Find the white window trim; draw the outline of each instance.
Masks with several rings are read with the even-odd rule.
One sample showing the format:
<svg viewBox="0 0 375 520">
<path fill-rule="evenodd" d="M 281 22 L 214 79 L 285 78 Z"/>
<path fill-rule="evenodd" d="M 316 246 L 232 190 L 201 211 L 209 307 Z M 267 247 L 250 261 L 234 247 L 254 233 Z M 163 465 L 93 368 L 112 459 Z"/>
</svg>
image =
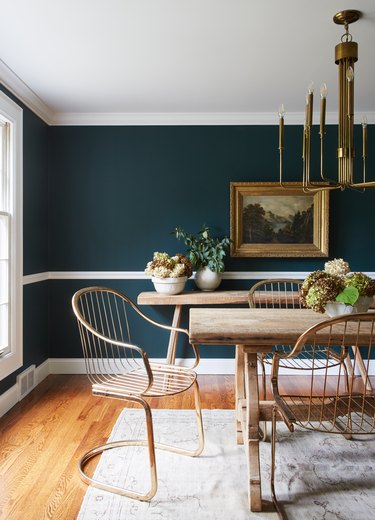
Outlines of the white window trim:
<svg viewBox="0 0 375 520">
<path fill-rule="evenodd" d="M 12 347 L 10 352 L 0 358 L 0 381 L 22 366 L 23 362 L 23 288 L 22 284 L 23 268 L 23 110 L 0 90 L 0 114 L 11 123 L 10 148 L 10 158 L 13 170 L 11 189 L 11 201 L 13 218 L 11 224 L 11 233 L 15 239 L 11 242 L 10 257 L 12 261 L 12 275 L 10 281 L 11 306 L 10 311 L 10 335 Z"/>
</svg>

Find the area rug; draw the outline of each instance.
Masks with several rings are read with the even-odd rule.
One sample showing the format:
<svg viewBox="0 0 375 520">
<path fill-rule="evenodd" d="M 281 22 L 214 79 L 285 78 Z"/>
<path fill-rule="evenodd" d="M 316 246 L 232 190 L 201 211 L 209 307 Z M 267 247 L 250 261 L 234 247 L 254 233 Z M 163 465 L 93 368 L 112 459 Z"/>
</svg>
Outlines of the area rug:
<svg viewBox="0 0 375 520">
<path fill-rule="evenodd" d="M 89 487 L 82 504 L 77 520 L 277 520 L 277 514 L 273 511 L 269 488 L 270 442 L 261 443 L 261 460 L 264 509 L 261 513 L 250 512 L 248 508 L 247 485 L 247 469 L 244 448 L 235 443 L 234 410 L 204 410 L 203 414 L 206 444 L 203 453 L 197 458 L 186 457 L 157 450 L 158 490 L 151 502 L 141 502 Z M 369 438 L 349 441 L 342 437 L 300 431 L 290 434 L 281 423 L 278 430 L 276 490 L 290 520 L 312 519 L 317 520 L 374 520 L 375 514 L 375 440 Z M 142 448 L 123 448 L 109 451 L 103 454 L 96 470 L 97 477 L 118 485 L 130 486 L 145 491 L 149 482 L 146 450 Z M 192 446 L 196 435 L 194 411 L 186 410 L 153 410 L 155 438 L 163 442 L 176 442 L 181 445 Z M 123 438 L 144 438 L 144 423 L 142 410 L 127 409 L 120 414 L 109 440 L 117 440 Z"/>
</svg>

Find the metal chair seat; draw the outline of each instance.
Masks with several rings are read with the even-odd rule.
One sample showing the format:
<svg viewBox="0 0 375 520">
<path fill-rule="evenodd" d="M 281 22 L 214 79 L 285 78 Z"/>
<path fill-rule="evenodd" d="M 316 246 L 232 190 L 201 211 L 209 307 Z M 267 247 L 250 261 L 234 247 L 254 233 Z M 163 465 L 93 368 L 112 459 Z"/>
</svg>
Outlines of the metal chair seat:
<svg viewBox="0 0 375 520">
<path fill-rule="evenodd" d="M 375 396 L 355 395 L 327 396 L 289 396 L 283 395 L 283 403 L 286 412 L 292 420 L 293 423 L 305 429 L 330 433 L 335 433 L 342 434 L 346 432 L 351 433 L 355 431 L 356 436 L 369 433 L 369 429 L 374 428 L 375 410 Z M 350 415 L 347 413 L 350 409 Z"/>
<path fill-rule="evenodd" d="M 123 374 L 106 375 L 105 380 L 93 384 L 93 392 L 97 395 L 111 394 L 112 395 L 116 394 L 133 396 L 152 397 L 162 397 L 169 396 L 184 392 L 190 388 L 195 382 L 197 378 L 196 373 L 190 370 L 169 365 L 150 363 L 153 376 L 151 386 L 149 386 L 149 376 L 145 369 L 139 368 Z"/>
<path fill-rule="evenodd" d="M 327 364 L 332 367 L 342 363 L 342 361 L 338 354 L 331 348 L 331 357 L 327 357 L 327 346 L 315 347 L 313 350 L 307 346 L 299 355 L 297 358 L 290 358 L 288 356 L 294 347 L 290 345 L 274 345 L 272 352 L 261 355 L 261 360 L 265 363 L 272 364 L 272 360 L 275 353 L 280 354 L 279 367 L 282 368 L 287 368 L 297 370 L 311 370 L 314 364 L 315 369 L 322 368 L 322 369 L 326 368 Z M 313 355 L 315 359 L 311 359 Z"/>
</svg>

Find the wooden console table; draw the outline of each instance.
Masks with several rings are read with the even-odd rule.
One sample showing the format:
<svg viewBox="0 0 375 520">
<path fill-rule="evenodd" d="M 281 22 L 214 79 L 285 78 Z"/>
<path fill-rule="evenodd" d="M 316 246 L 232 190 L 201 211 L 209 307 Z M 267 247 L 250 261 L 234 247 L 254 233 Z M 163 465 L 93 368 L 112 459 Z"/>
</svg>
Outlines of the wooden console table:
<svg viewBox="0 0 375 520">
<path fill-rule="evenodd" d="M 175 306 L 173 315 L 172 326 L 179 327 L 180 323 L 183 305 L 193 306 L 196 305 L 248 305 L 248 290 L 210 291 L 205 292 L 196 290 L 198 291 L 188 291 L 175 295 L 167 295 L 155 292 L 143 292 L 138 295 L 137 301 L 138 305 L 171 305 Z M 172 331 L 169 339 L 166 362 L 172 364 L 175 362 L 176 350 L 178 335 L 176 332 Z"/>
</svg>

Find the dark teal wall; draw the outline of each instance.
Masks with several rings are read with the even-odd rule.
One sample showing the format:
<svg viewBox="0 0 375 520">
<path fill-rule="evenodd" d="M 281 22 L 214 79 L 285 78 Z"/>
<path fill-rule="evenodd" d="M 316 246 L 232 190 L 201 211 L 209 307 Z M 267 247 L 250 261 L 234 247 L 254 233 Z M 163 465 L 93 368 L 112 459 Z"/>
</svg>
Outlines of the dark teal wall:
<svg viewBox="0 0 375 520">
<path fill-rule="evenodd" d="M 142 270 L 154 251 L 165 250 L 171 253 L 185 248 L 170 235 L 171 229 L 178 224 L 190 231 L 196 231 L 206 222 L 217 234 L 229 234 L 230 221 L 229 186 L 231 181 L 278 181 L 277 127 L 267 126 L 192 126 L 184 127 L 50 127 L 50 198 L 49 271 L 96 270 Z M 375 202 L 375 190 L 369 190 L 364 194 L 350 191 L 332 193 L 330 217 L 330 257 L 345 257 L 351 264 L 353 269 L 374 270 L 375 243 L 372 239 L 374 219 L 372 209 Z M 309 270 L 322 265 L 322 259 L 228 258 L 226 270 Z M 291 126 L 286 129 L 285 173 L 288 180 L 299 180 L 301 172 L 301 127 Z M 326 170 L 332 177 L 336 175 L 336 129 L 331 125 L 328 129 Z M 374 171 L 375 160 L 372 156 L 368 166 L 369 175 Z M 372 126 L 369 132 L 369 142 L 375 138 Z"/>
<path fill-rule="evenodd" d="M 175 127 L 50 127 L 50 202 L 49 271 L 142 271 L 155 250 L 164 250 L 170 253 L 184 250 L 184 246 L 170 235 L 171 229 L 177 225 L 196 232 L 206 222 L 217 234 L 229 234 L 230 225 L 229 186 L 231 181 L 277 181 L 279 161 L 277 148 L 278 130 L 276 126 L 199 126 Z M 375 190 L 364 193 L 350 192 L 332 193 L 330 215 L 330 257 L 344 257 L 354 270 L 374 271 L 375 243 L 373 239 Z M 79 357 L 81 353 L 70 305 L 70 299 L 75 290 L 85 285 L 97 283 L 120 288 L 135 299 L 140 291 L 153 289 L 150 281 L 84 281 L 79 282 L 58 281 L 50 282 L 50 357 Z M 303 258 L 292 259 L 252 258 L 227 258 L 227 270 L 307 271 L 322 267 L 325 259 Z M 301 171 L 301 127 L 291 126 L 285 130 L 285 171 L 287 180 L 299 180 Z M 326 169 L 332 176 L 336 176 L 336 127 L 328 127 Z M 233 357 L 232 347 L 204 347 L 204 357 Z M 150 356 L 165 356 L 165 343 L 156 335 L 156 343 L 151 341 Z M 170 322 L 172 309 L 159 307 L 149 310 L 159 320 Z M 245 288 L 254 282 L 224 281 L 221 288 Z M 373 156 L 369 162 L 369 172 L 374 171 L 375 160 Z M 373 128 L 369 128 L 369 141 L 374 140 Z"/>
<path fill-rule="evenodd" d="M 23 108 L 23 232 L 24 236 L 23 247 L 23 275 L 48 271 L 48 154 L 48 126 L 0 84 L 0 89 Z M 17 374 L 32 364 L 38 365 L 49 358 L 48 343 L 48 283 L 38 283 L 24 286 L 23 327 L 23 367 L 0 382 L 0 394 L 15 384 Z"/>
</svg>

